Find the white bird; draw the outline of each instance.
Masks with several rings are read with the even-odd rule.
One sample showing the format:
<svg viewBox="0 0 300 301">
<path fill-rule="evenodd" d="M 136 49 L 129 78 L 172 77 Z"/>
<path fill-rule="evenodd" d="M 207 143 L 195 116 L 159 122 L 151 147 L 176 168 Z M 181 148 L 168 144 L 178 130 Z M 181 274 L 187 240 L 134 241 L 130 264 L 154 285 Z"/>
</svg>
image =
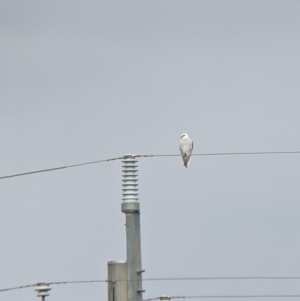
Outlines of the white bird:
<svg viewBox="0 0 300 301">
<path fill-rule="evenodd" d="M 193 141 L 189 138 L 188 134 L 184 133 L 180 136 L 180 139 L 179 144 L 180 150 L 184 164 L 184 165 L 187 169 L 188 165 L 188 162 L 193 150 Z"/>
</svg>

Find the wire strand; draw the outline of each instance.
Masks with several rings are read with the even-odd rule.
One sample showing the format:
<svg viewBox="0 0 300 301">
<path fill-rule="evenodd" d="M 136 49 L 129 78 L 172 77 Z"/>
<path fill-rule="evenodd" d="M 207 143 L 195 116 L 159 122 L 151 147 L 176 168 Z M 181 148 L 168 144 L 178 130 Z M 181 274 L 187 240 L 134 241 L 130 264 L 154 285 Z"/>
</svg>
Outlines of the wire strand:
<svg viewBox="0 0 300 301">
<path fill-rule="evenodd" d="M 114 281 L 106 280 L 83 280 L 81 281 L 65 281 L 51 282 L 47 282 L 48 285 L 54 285 L 71 284 L 79 284 L 96 283 L 107 283 L 112 282 Z M 37 283 L 33 284 L 32 284 L 20 286 L 8 288 L 2 289 L 0 289 L 0 292 L 12 291 L 13 290 L 22 289 L 26 288 L 35 287 L 39 284 Z"/>
<path fill-rule="evenodd" d="M 254 298 L 300 298 L 300 295 L 222 295 L 218 296 L 210 295 L 206 296 L 202 295 L 203 296 L 172 296 L 167 298 L 174 299 L 226 299 L 231 298 L 229 299 L 240 298 L 249 298 L 247 299 Z M 160 297 L 155 297 L 157 298 L 145 299 L 142 301 L 149 301 L 160 300 Z"/>
<path fill-rule="evenodd" d="M 45 169 L 34 171 L 23 173 L 10 175 L 2 177 L 0 177 L 0 179 L 3 179 L 15 177 L 29 175 L 33 174 L 46 172 L 58 170 L 64 169 L 77 167 L 81 166 L 94 164 L 106 162 L 112 161 L 119 160 L 123 159 L 125 157 L 119 157 L 115 158 L 107 159 L 95 161 L 83 163 L 78 164 L 68 165 L 60 167 Z"/>
<path fill-rule="evenodd" d="M 22 289 L 26 288 L 33 287 L 37 286 L 37 284 L 29 284 L 31 285 L 26 285 L 15 287 L 8 288 L 2 289 L 0 289 L 0 292 L 12 291 L 13 290 Z"/>
<path fill-rule="evenodd" d="M 193 154 L 190 156 L 225 156 L 230 155 L 228 156 L 235 155 L 267 155 L 286 154 L 300 154 L 300 151 L 282 151 L 272 152 L 268 151 L 270 152 L 238 152 L 218 153 L 207 153 Z M 134 157 L 142 157 L 140 158 L 149 157 L 169 157 L 182 156 L 179 154 L 159 154 L 157 155 L 137 155 Z"/>
<path fill-rule="evenodd" d="M 173 278 L 153 278 L 143 279 L 143 281 L 186 281 L 197 280 L 202 281 L 221 280 L 300 280 L 300 277 L 181 277 L 175 278 L 171 277 Z"/>
<path fill-rule="evenodd" d="M 83 166 L 88 165 L 95 164 L 112 161 L 120 160 L 124 159 L 124 156 L 120 157 L 88 162 L 70 165 L 52 168 L 33 171 L 22 173 L 5 176 L 0 177 L 0 180 L 10 178 L 23 176 L 40 173 L 53 171 Z M 192 154 L 192 156 L 222 156 L 245 155 L 267 155 L 290 154 L 300 154 L 300 151 L 278 151 L 276 152 L 240 152 L 218 153 L 208 153 L 196 154 Z M 164 157 L 179 157 L 182 155 L 178 154 L 160 154 L 156 155 L 132 155 L 136 158 L 143 158 Z"/>
<path fill-rule="evenodd" d="M 111 283 L 109 282 L 113 283 L 113 281 L 107 280 L 83 280 L 81 281 L 67 281 L 53 282 L 46 283 L 49 285 L 53 285 L 70 284 L 79 284 L 96 283 Z"/>
<path fill-rule="evenodd" d="M 197 280 L 201 281 L 224 280 L 300 280 L 300 277 L 180 277 L 176 278 L 147 278 L 142 280 L 145 281 L 186 281 Z M 112 283 L 115 281 L 109 280 L 81 280 L 79 281 L 65 281 L 49 282 L 46 284 L 51 285 L 73 284 L 77 284 L 100 283 Z M 36 284 L 32 284 L 2 289 L 0 289 L 0 292 L 2 292 L 33 287 L 37 286 L 37 282 Z M 117 280 L 117 282 L 130 281 L 125 279 L 123 280 Z M 150 299 L 153 300 L 157 300 L 155 299 Z"/>
</svg>

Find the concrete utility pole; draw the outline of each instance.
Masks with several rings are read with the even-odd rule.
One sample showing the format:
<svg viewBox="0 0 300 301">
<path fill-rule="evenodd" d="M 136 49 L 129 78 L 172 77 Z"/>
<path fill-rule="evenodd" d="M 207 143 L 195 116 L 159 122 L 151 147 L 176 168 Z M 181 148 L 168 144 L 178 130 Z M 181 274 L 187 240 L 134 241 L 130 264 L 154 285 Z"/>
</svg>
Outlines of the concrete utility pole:
<svg viewBox="0 0 300 301">
<path fill-rule="evenodd" d="M 125 155 L 123 161 L 123 196 L 122 211 L 126 216 L 126 232 L 127 254 L 127 261 L 128 301 L 142 301 L 142 294 L 144 291 L 142 288 L 142 271 L 141 256 L 141 245 L 140 222 L 140 211 L 138 199 L 138 188 L 137 161 L 134 155 Z"/>
<path fill-rule="evenodd" d="M 135 159 L 135 155 L 125 155 L 123 161 L 123 201 L 121 207 L 122 212 L 126 214 L 126 234 L 127 256 L 127 261 L 123 263 L 123 267 L 115 265 L 115 262 L 108 262 L 108 277 L 109 283 L 108 287 L 109 295 L 108 301 L 124 301 L 124 286 L 118 286 L 118 280 L 121 274 L 124 274 L 124 270 L 126 267 L 126 277 L 127 285 L 126 301 L 142 301 L 142 294 L 144 291 L 142 288 L 142 273 L 143 273 L 141 261 L 141 245 L 140 222 L 140 211 L 138 199 L 138 189 L 137 160 Z"/>
<path fill-rule="evenodd" d="M 108 262 L 108 301 L 127 301 L 127 265 L 125 260 L 115 260 L 117 261 L 112 261 Z"/>
</svg>

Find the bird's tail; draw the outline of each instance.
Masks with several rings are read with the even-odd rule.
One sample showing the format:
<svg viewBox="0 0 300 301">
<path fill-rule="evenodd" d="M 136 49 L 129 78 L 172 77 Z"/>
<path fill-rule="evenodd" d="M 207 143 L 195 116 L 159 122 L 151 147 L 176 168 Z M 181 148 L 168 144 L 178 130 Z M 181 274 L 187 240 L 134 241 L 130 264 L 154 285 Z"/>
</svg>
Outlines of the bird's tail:
<svg viewBox="0 0 300 301">
<path fill-rule="evenodd" d="M 189 161 L 185 162 L 184 161 L 184 165 L 187 169 L 189 167 L 190 163 Z"/>
</svg>

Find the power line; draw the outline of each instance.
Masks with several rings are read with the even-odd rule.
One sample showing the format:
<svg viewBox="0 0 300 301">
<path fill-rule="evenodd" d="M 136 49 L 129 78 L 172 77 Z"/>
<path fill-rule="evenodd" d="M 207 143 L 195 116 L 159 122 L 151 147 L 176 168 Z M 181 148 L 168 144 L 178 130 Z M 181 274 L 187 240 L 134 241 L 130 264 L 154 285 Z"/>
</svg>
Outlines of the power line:
<svg viewBox="0 0 300 301">
<path fill-rule="evenodd" d="M 0 292 L 12 291 L 13 290 L 22 289 L 26 288 L 33 287 L 37 286 L 37 284 L 29 284 L 31 285 L 26 285 L 15 287 L 8 288 L 2 289 L 0 289 Z"/>
<path fill-rule="evenodd" d="M 100 163 L 112 161 L 119 160 L 123 159 L 125 157 L 119 157 L 115 158 L 107 159 L 95 161 L 83 163 L 78 164 L 68 165 L 60 167 L 53 168 L 47 169 L 39 170 L 23 173 L 10 175 L 2 177 L 0 177 L 0 179 L 3 179 L 15 177 L 22 176 L 39 173 L 52 171 L 64 169 L 77 167 L 87 165 Z"/>
<path fill-rule="evenodd" d="M 232 280 L 300 280 L 300 277 L 180 277 L 176 278 L 147 278 L 142 280 L 145 281 L 186 281 L 197 280 L 201 281 Z M 113 281 L 105 280 L 81 280 L 79 281 L 63 281 L 51 282 L 47 282 L 48 285 L 55 285 L 76 284 L 81 284 L 102 283 L 106 283 L 111 282 Z M 20 289 L 28 288 L 37 286 L 37 283 L 33 284 L 25 285 L 20 286 L 2 289 L 0 289 L 0 292 L 2 292 Z M 131 281 L 129 280 L 123 279 L 125 280 L 117 280 L 118 282 L 127 281 Z M 155 299 L 150 299 L 153 300 L 157 300 Z M 174 298 L 176 297 L 171 297 Z"/>
<path fill-rule="evenodd" d="M 9 178 L 29 175 L 39 173 L 54 171 L 64 169 L 77 167 L 87 165 L 95 164 L 112 161 L 124 159 L 123 155 L 122 157 L 119 157 L 101 160 L 83 163 L 63 166 L 47 169 L 38 170 L 34 171 L 16 174 L 0 177 L 0 180 Z M 218 153 L 210 153 L 194 154 L 191 156 L 222 156 L 245 155 L 267 155 L 290 154 L 300 154 L 300 151 L 280 151 L 276 152 L 240 152 Z M 179 154 L 160 154 L 156 155 L 135 155 L 135 158 L 142 158 L 163 157 L 177 157 L 182 156 Z"/>
<path fill-rule="evenodd" d="M 97 283 L 107 283 L 112 282 L 114 281 L 104 280 L 84 280 L 80 281 L 67 281 L 53 282 L 46 283 L 49 285 L 53 285 L 70 284 L 80 284 Z"/>
<path fill-rule="evenodd" d="M 46 283 L 49 285 L 54 285 L 71 284 L 79 284 L 96 283 L 106 283 L 111 282 L 108 280 L 85 280 L 81 281 L 68 281 L 50 282 Z M 26 288 L 35 287 L 39 284 L 37 283 L 33 284 L 32 284 L 20 286 L 8 288 L 2 289 L 0 289 L 0 292 L 12 291 L 13 290 L 22 289 Z"/>
<path fill-rule="evenodd" d="M 173 299 L 222 299 L 245 298 L 249 298 L 247 299 L 256 298 L 300 298 L 300 295 L 222 295 L 218 296 L 210 295 L 206 296 L 202 295 L 203 296 L 174 296 L 168 297 L 172 300 Z M 142 301 L 149 301 L 160 300 L 160 297 L 155 297 L 157 298 L 145 299 Z"/>
<path fill-rule="evenodd" d="M 300 154 L 300 151 L 278 151 L 273 152 L 269 151 L 271 152 L 238 152 L 218 153 L 208 153 L 196 154 L 192 154 L 192 156 L 214 156 L 239 155 L 267 155 L 286 154 Z M 167 157 L 182 156 L 179 154 L 162 154 L 158 155 L 138 155 L 135 157 Z"/>
<path fill-rule="evenodd" d="M 180 277 L 176 278 L 153 278 L 143 279 L 143 281 L 184 281 L 197 280 L 202 281 L 221 280 L 300 280 L 300 277 Z"/>
</svg>

